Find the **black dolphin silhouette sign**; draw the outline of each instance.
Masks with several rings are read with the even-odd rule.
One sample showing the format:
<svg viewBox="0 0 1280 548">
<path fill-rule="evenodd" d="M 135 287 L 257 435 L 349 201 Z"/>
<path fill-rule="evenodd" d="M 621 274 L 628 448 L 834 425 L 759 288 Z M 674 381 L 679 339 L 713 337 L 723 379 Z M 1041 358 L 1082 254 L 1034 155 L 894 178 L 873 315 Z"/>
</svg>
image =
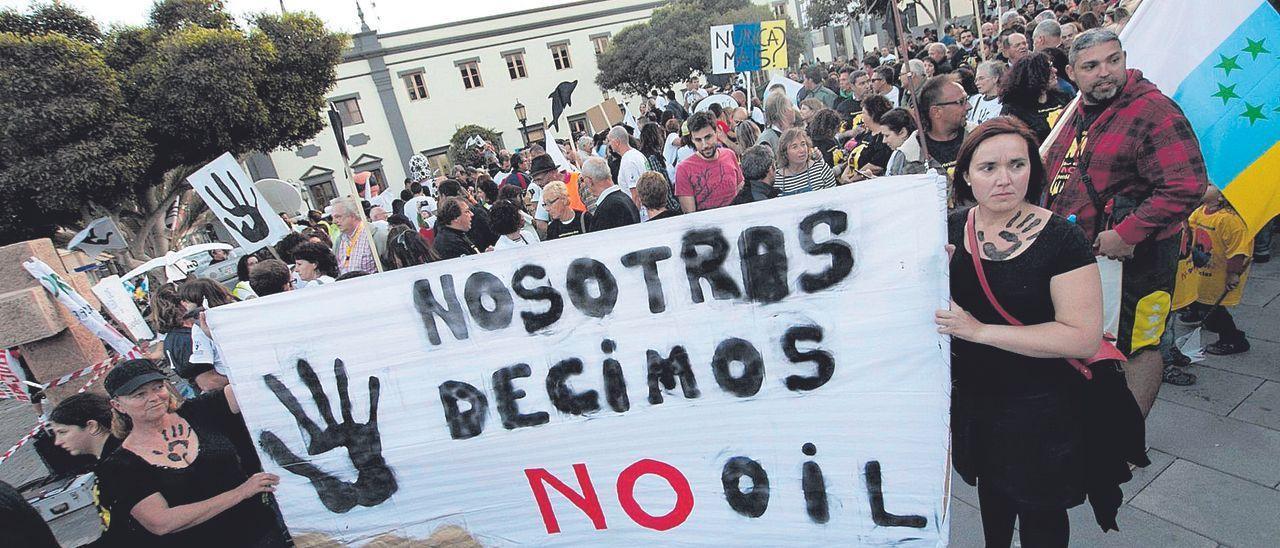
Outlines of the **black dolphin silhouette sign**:
<svg viewBox="0 0 1280 548">
<path fill-rule="evenodd" d="M 88 231 L 88 234 L 82 242 L 84 244 L 105 246 L 110 244 L 112 236 L 116 233 L 109 231 L 102 237 L 98 237 L 95 232 L 96 228 L 91 226 Z"/>
</svg>

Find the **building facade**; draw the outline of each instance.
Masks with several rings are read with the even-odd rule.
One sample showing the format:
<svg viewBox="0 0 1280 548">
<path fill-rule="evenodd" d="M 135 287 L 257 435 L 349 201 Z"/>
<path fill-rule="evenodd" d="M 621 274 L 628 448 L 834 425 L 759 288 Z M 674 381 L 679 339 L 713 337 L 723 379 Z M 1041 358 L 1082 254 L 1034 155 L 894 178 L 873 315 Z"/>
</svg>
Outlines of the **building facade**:
<svg viewBox="0 0 1280 548">
<path fill-rule="evenodd" d="M 448 142 L 458 127 L 472 123 L 499 132 L 503 147 L 514 148 L 544 139 L 543 120 L 551 118 L 550 94 L 561 81 L 578 81 L 572 104 L 562 115 L 558 137 L 567 138 L 572 130 L 590 130 L 585 111 L 607 97 L 595 83 L 598 53 L 608 48 L 610 38 L 624 27 L 647 20 L 653 11 L 667 2 L 647 0 L 590 0 L 390 33 L 367 30 L 355 34 L 337 69 L 337 83 L 327 98 L 340 113 L 347 150 L 353 171 L 368 171 L 392 189 L 402 188 L 411 155 L 421 153 L 437 168 L 448 167 Z M 312 207 L 322 208 L 335 196 L 349 194 L 353 188 L 346 179 L 334 133 L 328 126 L 304 146 L 251 156 L 246 163 L 255 179 L 274 177 L 297 183 Z M 527 124 L 522 128 L 513 106 L 518 102 L 525 106 Z"/>
</svg>

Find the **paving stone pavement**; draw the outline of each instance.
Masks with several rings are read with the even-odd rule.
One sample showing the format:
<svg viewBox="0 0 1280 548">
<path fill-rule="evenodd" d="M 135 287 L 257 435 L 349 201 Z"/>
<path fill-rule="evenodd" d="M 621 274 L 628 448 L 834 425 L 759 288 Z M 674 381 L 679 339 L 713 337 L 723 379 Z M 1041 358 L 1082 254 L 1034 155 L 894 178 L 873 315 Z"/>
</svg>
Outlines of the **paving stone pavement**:
<svg viewBox="0 0 1280 548">
<path fill-rule="evenodd" d="M 1272 548 L 1280 546 L 1280 261 L 1254 266 L 1241 305 L 1230 310 L 1239 327 L 1247 332 L 1252 348 L 1249 352 L 1229 357 L 1212 356 L 1188 369 L 1199 376 L 1199 383 L 1185 388 L 1164 384 L 1146 425 L 1152 465 L 1135 471 L 1135 479 L 1123 485 L 1126 503 L 1119 511 L 1120 532 L 1101 533 L 1087 504 L 1070 510 L 1072 547 L 1195 547 Z M 982 546 L 982 533 L 976 491 L 953 474 L 951 541 L 957 547 Z M 1204 343 L 1215 341 L 1216 335 L 1204 334 Z M 1179 336 L 1187 331 L 1187 326 L 1179 326 Z"/>
<path fill-rule="evenodd" d="M 1239 326 L 1248 333 L 1253 350 L 1233 357 L 1211 356 L 1190 368 L 1201 380 L 1190 388 L 1164 385 L 1147 424 L 1152 466 L 1135 471 L 1135 479 L 1124 485 L 1126 503 L 1119 511 L 1120 532 L 1101 533 L 1087 505 L 1070 510 L 1073 547 L 1156 547 L 1161 548 L 1204 547 L 1273 548 L 1280 545 L 1280 261 L 1254 266 L 1242 304 L 1231 311 Z M 982 546 L 982 535 L 976 491 L 952 475 L 951 544 L 958 547 Z M 34 424 L 29 408 L 7 399 L 0 402 L 0 452 Z M 55 520 L 53 527 L 63 545 L 74 546 L 93 538 L 96 515 L 83 511 Z M 34 453 L 25 447 L 0 467 L 0 480 L 17 485 L 38 477 L 43 469 Z"/>
</svg>

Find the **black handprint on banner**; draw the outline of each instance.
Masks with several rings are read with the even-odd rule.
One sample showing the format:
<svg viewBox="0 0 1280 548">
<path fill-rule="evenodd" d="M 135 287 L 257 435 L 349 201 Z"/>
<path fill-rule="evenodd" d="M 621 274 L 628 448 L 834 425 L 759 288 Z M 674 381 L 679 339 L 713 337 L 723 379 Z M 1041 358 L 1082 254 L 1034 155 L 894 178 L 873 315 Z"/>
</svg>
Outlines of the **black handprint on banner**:
<svg viewBox="0 0 1280 548">
<path fill-rule="evenodd" d="M 355 483 L 343 481 L 295 455 L 274 433 L 265 430 L 260 434 L 259 445 L 279 465 L 293 473 L 307 478 L 315 489 L 325 507 L 333 512 L 344 513 L 356 506 L 375 506 L 387 500 L 398 488 L 394 474 L 381 455 L 381 446 L 377 423 L 377 409 L 380 391 L 379 379 L 370 375 L 368 384 L 370 403 L 368 423 L 358 424 L 353 420 L 348 388 L 348 375 L 342 360 L 334 359 L 334 368 L 343 423 L 336 423 L 327 397 L 312 367 L 304 359 L 297 362 L 298 375 L 309 390 L 326 424 L 323 431 L 309 418 L 293 394 L 273 375 L 264 375 L 265 383 L 290 412 L 308 437 L 307 453 L 312 456 L 322 454 L 339 447 L 345 447 L 358 474 Z"/>
<path fill-rule="evenodd" d="M 239 195 L 239 200 L 232 191 L 215 172 L 210 174 L 217 187 L 225 196 L 230 205 L 223 202 L 216 192 L 209 190 L 210 197 L 223 209 L 232 216 L 239 218 L 247 218 L 247 221 L 241 221 L 238 226 L 230 219 L 223 219 L 224 224 L 229 228 L 238 231 L 248 242 L 257 242 L 266 238 L 271 232 L 267 222 L 258 209 L 257 196 L 251 187 L 247 193 L 228 171 L 227 177 Z M 254 203 L 249 203 L 251 196 Z"/>
</svg>

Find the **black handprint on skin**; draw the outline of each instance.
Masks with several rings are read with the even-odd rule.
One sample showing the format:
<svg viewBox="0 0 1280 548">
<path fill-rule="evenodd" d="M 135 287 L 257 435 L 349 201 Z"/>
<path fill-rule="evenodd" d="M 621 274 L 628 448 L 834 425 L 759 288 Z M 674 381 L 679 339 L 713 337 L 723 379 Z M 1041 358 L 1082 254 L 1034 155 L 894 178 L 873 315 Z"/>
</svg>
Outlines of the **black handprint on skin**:
<svg viewBox="0 0 1280 548">
<path fill-rule="evenodd" d="M 193 432 L 182 424 L 176 424 L 169 430 L 161 430 L 162 437 L 166 444 L 167 449 L 166 452 L 154 450 L 151 452 L 158 456 L 165 456 L 169 461 L 176 462 L 187 462 L 189 465 L 188 457 L 190 446 L 189 438 Z"/>
<path fill-rule="evenodd" d="M 369 376 L 370 407 L 368 423 L 354 423 L 348 389 L 348 375 L 342 360 L 334 359 L 334 368 L 343 423 L 337 424 L 332 414 L 329 401 L 312 367 L 304 359 L 297 362 L 298 375 L 309 390 L 326 424 L 323 431 L 309 418 L 292 393 L 273 375 L 263 375 L 265 383 L 290 412 L 308 437 L 307 453 L 313 457 L 339 447 L 346 447 L 350 458 L 358 473 L 357 480 L 353 483 L 343 481 L 296 456 L 274 433 L 265 430 L 260 434 L 259 445 L 279 465 L 293 473 L 308 478 L 325 507 L 333 512 L 344 513 L 356 506 L 375 506 L 387 500 L 398 488 L 394 474 L 381 455 L 381 446 L 377 423 L 377 409 L 380 391 L 379 378 Z"/>
<path fill-rule="evenodd" d="M 240 222 L 238 226 L 230 219 L 224 219 L 224 224 L 228 227 L 237 231 L 247 240 L 251 242 L 257 242 L 266 238 L 270 232 L 270 228 L 258 208 L 257 197 L 251 188 L 247 194 L 228 171 L 227 177 L 234 185 L 239 195 L 239 200 L 232 191 L 215 172 L 210 174 L 219 190 L 224 194 L 231 205 L 225 204 L 216 192 L 210 191 L 210 197 L 223 209 L 233 216 L 247 218 L 247 221 Z M 253 204 L 248 203 L 252 196 Z"/>
<path fill-rule="evenodd" d="M 997 248 L 996 243 L 985 241 L 985 234 L 982 230 L 977 232 L 978 239 L 982 246 L 983 255 L 990 260 L 1003 260 L 1013 255 L 1027 242 L 1031 241 L 1038 237 L 1039 232 L 1031 233 L 1043 222 L 1033 213 L 1028 214 L 1015 228 L 1014 223 L 1019 220 L 1022 212 L 1017 212 L 1007 223 L 1005 229 L 998 232 L 997 237 L 1011 245 L 1007 249 L 1001 250 Z"/>
</svg>

